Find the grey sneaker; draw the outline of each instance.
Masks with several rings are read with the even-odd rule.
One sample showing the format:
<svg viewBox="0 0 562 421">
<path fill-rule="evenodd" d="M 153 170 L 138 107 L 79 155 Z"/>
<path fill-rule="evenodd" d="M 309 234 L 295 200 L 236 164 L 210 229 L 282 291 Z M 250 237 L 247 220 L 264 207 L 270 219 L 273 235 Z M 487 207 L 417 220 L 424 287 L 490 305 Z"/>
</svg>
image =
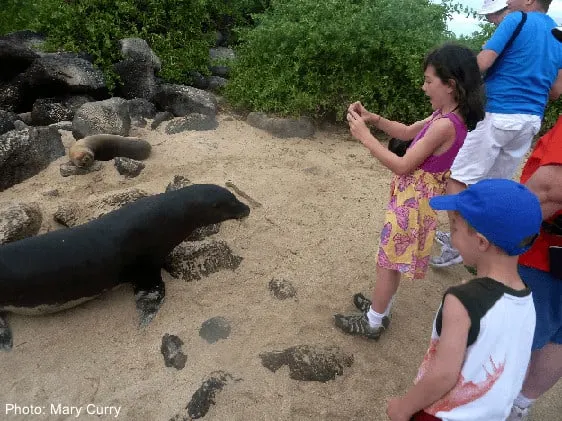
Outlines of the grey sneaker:
<svg viewBox="0 0 562 421">
<path fill-rule="evenodd" d="M 361 293 L 355 293 L 353 297 L 353 302 L 356 308 L 360 310 L 363 314 L 369 311 L 372 302 Z"/>
<path fill-rule="evenodd" d="M 346 315 L 336 314 L 334 317 L 336 327 L 340 328 L 344 332 L 353 335 L 363 336 L 369 339 L 373 339 L 377 340 L 388 327 L 390 323 L 390 319 L 387 317 L 383 317 L 381 326 L 371 327 L 366 314 L 362 314 Z"/>
<path fill-rule="evenodd" d="M 440 256 L 435 256 L 430 259 L 430 265 L 438 268 L 451 266 L 457 264 L 463 263 L 463 258 L 457 250 L 451 246 L 443 245 Z"/>
<path fill-rule="evenodd" d="M 524 421 L 529 420 L 529 408 L 521 408 L 515 405 L 513 405 L 510 413 L 506 420 L 507 421 Z"/>
<path fill-rule="evenodd" d="M 439 244 L 443 246 L 445 245 L 450 246 L 451 246 L 451 240 L 450 233 L 442 231 L 437 230 L 435 236 L 435 241 Z"/>
</svg>

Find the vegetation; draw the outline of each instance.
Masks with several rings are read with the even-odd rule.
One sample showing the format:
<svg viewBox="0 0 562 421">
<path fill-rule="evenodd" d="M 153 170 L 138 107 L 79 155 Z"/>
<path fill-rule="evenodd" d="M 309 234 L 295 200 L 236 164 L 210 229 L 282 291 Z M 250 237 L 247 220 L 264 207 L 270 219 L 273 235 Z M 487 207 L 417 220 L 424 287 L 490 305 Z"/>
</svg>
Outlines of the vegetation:
<svg viewBox="0 0 562 421">
<path fill-rule="evenodd" d="M 429 112 L 429 104 L 420 88 L 423 80 L 421 64 L 426 53 L 444 41 L 457 39 L 446 29 L 447 18 L 454 12 L 474 13 L 451 0 L 436 4 L 430 0 L 254 0 L 4 0 L 0 12 L 0 34 L 22 29 L 36 30 L 48 36 L 44 49 L 87 52 L 104 71 L 111 87 L 115 79 L 111 65 L 121 59 L 117 41 L 128 36 L 144 38 L 163 62 L 159 77 L 170 83 L 189 83 L 192 70 L 208 75 L 209 49 L 216 41 L 215 30 L 230 34 L 229 42 L 236 50 L 237 56 L 225 94 L 232 104 L 248 109 L 270 112 L 282 115 L 306 115 L 340 121 L 350 101 L 360 100 L 368 107 L 389 117 L 406 121 L 415 121 Z M 481 30 L 456 40 L 478 51 L 494 29 L 491 25 L 483 24 Z M 548 108 L 544 128 L 551 127 L 562 109 L 562 105 L 553 102 Z"/>
</svg>

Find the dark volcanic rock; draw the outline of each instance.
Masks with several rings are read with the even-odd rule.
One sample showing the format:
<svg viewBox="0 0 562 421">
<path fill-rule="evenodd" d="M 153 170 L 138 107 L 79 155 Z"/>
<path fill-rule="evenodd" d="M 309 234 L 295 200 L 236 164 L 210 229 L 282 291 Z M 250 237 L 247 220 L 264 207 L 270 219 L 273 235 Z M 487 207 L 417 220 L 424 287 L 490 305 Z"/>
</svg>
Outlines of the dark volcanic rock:
<svg viewBox="0 0 562 421">
<path fill-rule="evenodd" d="M 12 242 L 36 235 L 41 227 L 42 219 L 42 214 L 40 209 L 38 203 L 12 203 L 0 209 L 0 244 Z"/>
<path fill-rule="evenodd" d="M 187 241 L 200 241 L 207 237 L 211 235 L 217 234 L 220 230 L 220 223 L 216 223 L 218 224 L 213 224 L 197 228 L 188 236 Z"/>
<path fill-rule="evenodd" d="M 8 132 L 0 136 L 0 191 L 1 191 L 37 174 L 48 167 L 49 163 L 65 155 L 65 151 L 60 134 L 57 129 L 49 127 L 33 127 L 28 129 L 18 131 L 14 130 Z"/>
<path fill-rule="evenodd" d="M 183 341 L 179 337 L 175 335 L 165 334 L 162 339 L 161 350 L 162 355 L 163 355 L 166 367 L 173 367 L 179 370 L 184 368 L 187 360 L 187 356 L 182 352 L 181 347 L 183 345 Z"/>
<path fill-rule="evenodd" d="M 214 130 L 218 127 L 218 123 L 215 117 L 213 116 L 196 113 L 193 113 L 182 118 L 176 119 L 169 123 L 166 127 L 165 132 L 168 134 L 174 134 L 189 130 L 200 131 Z"/>
<path fill-rule="evenodd" d="M 62 177 L 67 177 L 73 175 L 83 175 L 98 171 L 102 169 L 103 165 L 100 161 L 95 161 L 91 166 L 86 168 L 76 167 L 73 163 L 69 161 L 70 162 L 62 163 L 59 167 L 60 173 Z"/>
<path fill-rule="evenodd" d="M 269 283 L 269 290 L 273 293 L 274 297 L 280 300 L 286 300 L 284 299 L 295 297 L 296 293 L 296 289 L 294 287 L 289 281 L 281 279 L 272 279 Z"/>
<path fill-rule="evenodd" d="M 172 421 L 189 421 L 193 419 L 198 419 L 204 417 L 208 412 L 211 405 L 215 404 L 216 393 L 223 389 L 227 384 L 234 380 L 237 381 L 240 379 L 234 379 L 231 374 L 221 371 L 215 371 L 210 374 L 200 387 L 193 395 L 186 407 L 187 411 L 187 415 L 178 414 L 169 420 Z"/>
<path fill-rule="evenodd" d="M 138 176 L 145 167 L 145 164 L 139 161 L 130 158 L 122 157 L 116 157 L 114 160 L 114 164 L 119 174 L 124 175 L 130 178 L 134 178 L 134 177 Z"/>
<path fill-rule="evenodd" d="M 199 336 L 206 340 L 209 343 L 214 343 L 221 339 L 226 339 L 230 336 L 231 328 L 230 323 L 225 318 L 221 317 L 213 317 L 203 323 L 199 331 Z"/>
<path fill-rule="evenodd" d="M 182 188 L 186 187 L 192 184 L 190 180 L 183 176 L 179 175 L 175 175 L 172 182 L 168 184 L 168 185 L 165 190 L 165 192 L 167 192 L 181 189 Z"/>
<path fill-rule="evenodd" d="M 214 240 L 206 239 L 202 241 L 185 241 L 176 246 L 166 258 L 164 269 L 168 271 L 174 277 L 183 279 L 187 281 L 199 280 L 203 277 L 216 272 L 222 269 L 229 269 L 234 270 L 239 266 L 243 258 L 232 254 L 230 247 L 223 240 Z"/>
<path fill-rule="evenodd" d="M 324 382 L 335 379 L 336 375 L 342 375 L 345 367 L 350 367 L 353 363 L 353 355 L 346 354 L 337 347 L 323 347 L 304 345 L 300 345 L 281 351 L 266 352 L 259 355 L 262 361 L 262 365 L 273 372 L 275 372 L 284 365 L 288 365 L 290 372 L 289 377 L 295 380 Z"/>
</svg>

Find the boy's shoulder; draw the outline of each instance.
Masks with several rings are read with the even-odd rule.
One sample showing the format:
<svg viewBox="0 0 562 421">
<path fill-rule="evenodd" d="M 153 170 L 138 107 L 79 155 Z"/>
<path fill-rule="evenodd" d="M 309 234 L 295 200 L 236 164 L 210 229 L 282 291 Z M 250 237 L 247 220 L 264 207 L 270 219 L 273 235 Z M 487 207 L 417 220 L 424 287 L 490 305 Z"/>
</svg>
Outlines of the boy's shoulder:
<svg viewBox="0 0 562 421">
<path fill-rule="evenodd" d="M 471 326 L 469 332 L 467 346 L 475 342 L 480 331 L 480 321 L 496 303 L 499 300 L 506 294 L 523 297 L 530 295 L 531 291 L 527 289 L 519 291 L 514 290 L 499 282 L 491 278 L 485 277 L 480 278 L 475 278 L 464 283 L 450 287 L 444 292 L 442 302 L 448 294 L 454 295 L 462 304 L 465 308 L 471 321 Z M 442 312 L 440 308 L 436 321 L 436 327 L 439 334 L 442 326 Z"/>
</svg>

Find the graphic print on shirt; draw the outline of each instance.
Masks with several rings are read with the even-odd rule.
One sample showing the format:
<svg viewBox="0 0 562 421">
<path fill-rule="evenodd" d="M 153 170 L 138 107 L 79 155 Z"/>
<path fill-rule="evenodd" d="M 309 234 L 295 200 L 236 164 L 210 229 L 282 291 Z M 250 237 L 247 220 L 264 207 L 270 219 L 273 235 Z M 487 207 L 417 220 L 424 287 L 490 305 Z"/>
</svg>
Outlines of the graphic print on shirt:
<svg viewBox="0 0 562 421">
<path fill-rule="evenodd" d="M 482 367 L 486 374 L 486 379 L 481 382 L 475 383 L 471 381 L 465 382 L 464 376 L 460 374 L 457 382 L 453 388 L 443 397 L 424 410 L 426 412 L 434 416 L 441 411 L 449 411 L 460 406 L 465 405 L 478 399 L 486 394 L 493 387 L 504 371 L 505 362 L 496 365 L 491 356 L 489 358 L 492 370 L 491 373 L 487 370 L 485 366 Z M 428 350 L 424 358 L 415 381 L 415 384 L 424 376 L 435 357 L 437 351 L 438 339 L 432 339 Z"/>
</svg>

